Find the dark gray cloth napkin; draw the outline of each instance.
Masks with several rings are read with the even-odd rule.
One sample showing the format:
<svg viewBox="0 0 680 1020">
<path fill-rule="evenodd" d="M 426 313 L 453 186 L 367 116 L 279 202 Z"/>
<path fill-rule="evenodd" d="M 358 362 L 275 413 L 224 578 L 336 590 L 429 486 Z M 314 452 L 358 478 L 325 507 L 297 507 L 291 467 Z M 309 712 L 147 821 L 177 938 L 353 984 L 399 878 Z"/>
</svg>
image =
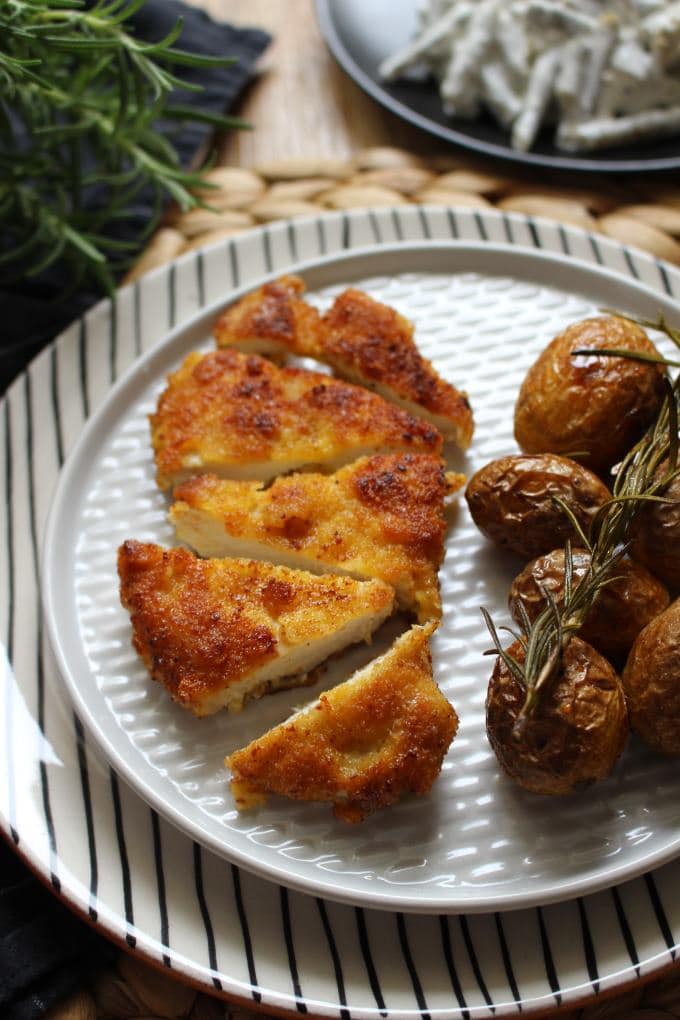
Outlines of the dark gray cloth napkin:
<svg viewBox="0 0 680 1020">
<path fill-rule="evenodd" d="M 4 842 L 0 839 L 0 1015 L 6 1020 L 35 1020 L 71 991 L 85 976 L 113 959 L 115 948 L 84 923 L 79 920 L 37 881 Z"/>
</svg>

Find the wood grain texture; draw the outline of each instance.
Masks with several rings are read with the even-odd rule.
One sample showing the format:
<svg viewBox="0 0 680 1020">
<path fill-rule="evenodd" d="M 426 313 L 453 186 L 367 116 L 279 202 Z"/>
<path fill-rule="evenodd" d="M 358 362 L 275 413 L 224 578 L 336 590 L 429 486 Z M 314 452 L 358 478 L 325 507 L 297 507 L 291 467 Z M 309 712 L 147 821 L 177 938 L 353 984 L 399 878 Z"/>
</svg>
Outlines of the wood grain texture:
<svg viewBox="0 0 680 1020">
<path fill-rule="evenodd" d="M 259 64 L 259 76 L 242 98 L 234 113 L 251 122 L 253 131 L 232 132 L 222 143 L 219 153 L 219 163 L 250 167 L 274 159 L 323 153 L 327 157 L 344 158 L 368 145 L 398 145 L 426 153 L 433 150 L 433 140 L 428 134 L 402 122 L 371 99 L 338 67 L 321 37 L 312 0 L 188 0 L 195 6 L 204 7 L 213 17 L 241 26 L 253 26 L 266 29 L 274 38 Z"/>
</svg>

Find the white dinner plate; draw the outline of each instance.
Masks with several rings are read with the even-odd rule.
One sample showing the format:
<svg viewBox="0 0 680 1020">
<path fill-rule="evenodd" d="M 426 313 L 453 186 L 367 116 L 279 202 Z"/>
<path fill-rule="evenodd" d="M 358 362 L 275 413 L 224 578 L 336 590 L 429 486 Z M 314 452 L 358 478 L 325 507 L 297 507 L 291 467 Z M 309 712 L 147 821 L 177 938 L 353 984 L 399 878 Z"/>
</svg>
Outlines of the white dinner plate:
<svg viewBox="0 0 680 1020">
<path fill-rule="evenodd" d="M 421 912 L 483 911 L 533 905 L 582 894 L 628 878 L 675 855 L 680 848 L 680 778 L 674 761 L 655 755 L 633 740 L 609 780 L 570 798 L 539 797 L 516 788 L 501 772 L 486 738 L 484 704 L 491 661 L 484 653 L 491 643 L 479 610 L 484 605 L 501 625 L 509 621 L 505 604 L 510 581 L 524 563 L 500 553 L 476 531 L 463 502 L 449 531 L 441 577 L 443 621 L 432 642 L 436 680 L 461 717 L 458 733 L 430 796 L 410 799 L 355 826 L 336 820 L 326 805 L 296 803 L 273 797 L 257 812 L 236 811 L 223 758 L 281 720 L 313 693 L 296 690 L 249 703 L 243 712 L 196 719 L 178 706 L 154 683 L 132 647 L 130 621 L 118 598 L 117 547 L 130 538 L 170 545 L 177 541 L 167 519 L 168 498 L 156 486 L 148 420 L 168 375 L 196 346 L 214 346 L 210 330 L 222 305 L 246 291 L 225 286 L 222 300 L 178 329 L 131 369 L 92 419 L 62 473 L 48 527 L 44 559 L 44 600 L 52 643 L 76 709 L 118 772 L 155 808 L 207 848 L 264 877 L 307 892 L 360 905 Z M 313 301 L 323 308 L 349 283 L 390 304 L 414 322 L 419 345 L 444 376 L 468 391 L 477 426 L 469 455 L 455 461 L 469 475 L 494 457 L 513 451 L 513 404 L 526 369 L 553 335 L 604 306 L 651 318 L 662 310 L 669 321 L 680 320 L 678 305 L 603 269 L 577 264 L 563 256 L 502 245 L 424 243 L 325 257 L 298 266 Z M 316 689 L 335 683 L 385 646 L 381 640 L 337 659 Z"/>
<path fill-rule="evenodd" d="M 454 915 L 406 913 L 351 906 L 301 893 L 258 877 L 210 852 L 150 808 L 110 764 L 75 712 L 51 651 L 39 609 L 39 549 L 59 472 L 88 419 L 106 398 L 116 380 L 137 357 L 202 308 L 271 273 L 287 271 L 295 263 L 372 246 L 376 253 L 398 242 L 506 243 L 566 255 L 620 274 L 622 289 L 639 278 L 659 299 L 680 297 L 679 271 L 600 237 L 515 215 L 404 207 L 372 213 L 356 211 L 264 227 L 160 269 L 87 313 L 34 361 L 0 403 L 0 636 L 7 660 L 0 705 L 0 830 L 52 890 L 106 934 L 131 950 L 214 993 L 268 1010 L 349 1020 L 418 1020 L 426 1015 L 443 1020 L 501 1017 L 569 1007 L 657 975 L 674 964 L 680 944 L 680 861 L 672 861 L 625 883 L 583 897 L 514 911 Z M 532 851 L 539 851 L 546 832 L 536 830 Z M 115 524 L 117 501 L 107 509 Z"/>
</svg>

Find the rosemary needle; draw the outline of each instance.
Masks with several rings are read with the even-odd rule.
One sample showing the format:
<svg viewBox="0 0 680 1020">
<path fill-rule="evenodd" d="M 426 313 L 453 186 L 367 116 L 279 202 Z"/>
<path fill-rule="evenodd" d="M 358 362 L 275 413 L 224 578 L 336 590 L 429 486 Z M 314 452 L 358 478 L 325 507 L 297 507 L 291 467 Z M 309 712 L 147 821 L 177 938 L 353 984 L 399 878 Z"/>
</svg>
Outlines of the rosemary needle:
<svg viewBox="0 0 680 1020">
<path fill-rule="evenodd" d="M 168 101 L 174 89 L 201 90 L 175 74 L 173 68 L 223 66 L 232 60 L 191 54 L 174 47 L 183 27 L 180 20 L 165 38 L 152 44 L 136 38 L 127 23 L 146 0 L 99 0 L 87 7 L 82 0 L 1 0 L 0 5 L 0 280 L 4 283 L 42 273 L 57 261 L 69 267 L 72 286 L 88 278 L 111 292 L 117 272 L 132 255 L 142 237 L 130 242 L 115 239 L 115 223 L 132 222 L 131 210 L 140 191 L 149 190 L 157 215 L 141 231 L 143 237 L 153 231 L 165 197 L 173 197 L 183 209 L 200 203 L 190 190 L 200 181 L 197 175 L 183 171 L 172 145 L 158 132 L 158 123 L 204 122 L 218 127 L 243 126 L 239 122 Z"/>
<path fill-rule="evenodd" d="M 517 636 L 525 653 L 522 661 L 512 657 L 503 646 L 489 612 L 482 610 L 497 653 L 525 691 L 525 699 L 517 719 L 517 726 L 529 717 L 559 671 L 564 650 L 574 634 L 580 629 L 603 587 L 615 580 L 617 563 L 627 551 L 631 526 L 635 518 L 646 502 L 663 499 L 663 492 L 680 472 L 678 449 L 678 419 L 680 396 L 680 373 L 673 383 L 666 379 L 666 394 L 657 419 L 619 465 L 614 481 L 612 498 L 597 511 L 586 534 L 568 508 L 560 501 L 561 508 L 570 518 L 579 541 L 590 554 L 589 567 L 578 585 L 573 586 L 573 562 L 570 542 L 565 545 L 565 570 L 564 597 L 561 607 L 547 591 L 546 606 L 531 625 L 524 616 L 522 634 Z M 680 331 L 668 326 L 661 315 L 657 321 L 635 320 L 638 325 L 663 331 L 680 349 Z M 597 351 L 608 356 L 628 356 L 625 351 Z M 660 357 L 650 359 L 666 365 L 674 363 Z"/>
</svg>

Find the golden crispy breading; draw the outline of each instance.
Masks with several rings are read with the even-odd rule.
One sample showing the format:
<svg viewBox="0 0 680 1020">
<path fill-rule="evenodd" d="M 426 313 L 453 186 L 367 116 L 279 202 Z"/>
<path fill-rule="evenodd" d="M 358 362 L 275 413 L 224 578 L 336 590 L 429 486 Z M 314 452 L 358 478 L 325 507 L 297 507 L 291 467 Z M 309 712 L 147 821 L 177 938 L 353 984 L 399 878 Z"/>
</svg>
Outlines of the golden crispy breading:
<svg viewBox="0 0 680 1020">
<path fill-rule="evenodd" d="M 242 350 L 270 355 L 291 354 L 314 358 L 329 365 L 341 377 L 373 389 L 410 412 L 428 421 L 464 450 L 469 446 L 473 431 L 472 413 L 466 396 L 440 377 L 430 362 L 421 355 L 413 339 L 413 325 L 391 307 L 376 301 L 361 291 L 351 288 L 341 293 L 323 317 L 301 299 L 305 286 L 299 277 L 287 276 L 266 285 L 245 297 L 225 311 L 217 322 L 214 332 L 218 347 L 236 347 Z"/>
<path fill-rule="evenodd" d="M 372 299 L 365 293 L 351 288 L 341 293 L 323 317 L 321 335 L 323 359 L 339 374 L 353 382 L 363 384 L 392 399 L 411 412 L 421 415 L 438 428 L 446 438 L 455 441 L 460 448 L 468 449 L 473 433 L 473 419 L 467 396 L 439 376 L 430 362 L 421 355 L 413 339 L 414 326 L 393 309 Z"/>
<path fill-rule="evenodd" d="M 436 429 L 366 390 L 317 373 L 297 368 L 279 368 L 258 355 L 245 355 L 231 348 L 205 354 L 191 353 L 170 379 L 159 399 L 156 412 L 150 418 L 159 487 L 166 489 L 192 475 L 209 470 L 222 476 L 266 480 L 278 474 L 312 465 L 331 470 L 364 455 L 401 449 L 440 453 L 443 439 Z"/>
<path fill-rule="evenodd" d="M 300 299 L 305 289 L 303 281 L 297 276 L 288 275 L 266 284 L 229 307 L 220 315 L 213 332 L 219 347 L 234 347 L 248 353 L 257 353 L 270 356 L 294 352 L 317 346 L 316 336 L 320 323 L 320 316 L 316 309 Z"/>
<path fill-rule="evenodd" d="M 300 800 L 332 802 L 336 816 L 348 822 L 358 822 L 371 813 L 394 803 L 405 793 L 427 794 L 441 769 L 442 762 L 457 729 L 458 717 L 433 680 L 429 641 L 434 626 L 415 627 L 400 637 L 386 654 L 353 675 L 349 680 L 322 694 L 317 701 L 245 747 L 232 753 L 225 762 L 232 772 L 232 790 L 240 809 L 262 801 L 262 794 L 273 793 Z"/>
<path fill-rule="evenodd" d="M 463 477 L 445 473 L 441 459 L 430 454 L 401 454 L 366 457 L 330 475 L 296 474 L 278 478 L 267 489 L 259 482 L 221 480 L 213 475 L 196 476 L 177 488 L 170 516 L 179 537 L 204 556 L 246 555 L 318 572 L 334 570 L 362 578 L 377 577 L 395 587 L 400 606 L 416 613 L 420 622 L 441 616 L 437 571 L 443 559 L 446 524 L 443 499 L 461 485 Z"/>
<path fill-rule="evenodd" d="M 162 683 L 174 700 L 200 717 L 224 708 L 241 709 L 245 697 L 256 697 L 281 686 L 284 679 L 296 676 L 296 683 L 305 683 L 305 674 L 329 656 L 355 642 L 366 639 L 393 609 L 394 593 L 389 586 L 379 581 L 360 582 L 347 577 L 319 576 L 243 559 L 202 560 L 183 548 L 164 549 L 154 544 L 127 540 L 118 551 L 121 603 L 130 611 L 134 646 L 154 679 Z"/>
</svg>

